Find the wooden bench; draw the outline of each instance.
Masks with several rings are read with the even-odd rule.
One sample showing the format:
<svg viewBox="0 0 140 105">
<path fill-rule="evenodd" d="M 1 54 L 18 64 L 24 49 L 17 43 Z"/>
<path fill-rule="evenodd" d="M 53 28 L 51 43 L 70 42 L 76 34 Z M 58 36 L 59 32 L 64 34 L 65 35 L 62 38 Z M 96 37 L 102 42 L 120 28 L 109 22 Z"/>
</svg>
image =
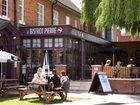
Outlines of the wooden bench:
<svg viewBox="0 0 140 105">
<path fill-rule="evenodd" d="M 46 103 L 49 103 L 53 101 L 55 96 L 60 93 L 62 93 L 64 96 L 65 98 L 64 91 L 50 91 L 49 93 L 49 91 L 45 93 L 45 95 L 44 99 Z"/>
<path fill-rule="evenodd" d="M 23 100 L 25 95 L 31 94 L 34 93 L 38 95 L 40 99 L 41 98 L 43 98 L 40 96 L 44 96 L 43 97 L 46 103 L 49 103 L 53 101 L 54 97 L 55 96 L 60 93 L 65 93 L 61 90 L 62 91 L 48 91 L 46 92 L 43 88 L 44 84 L 37 84 L 38 86 L 38 88 L 33 90 L 28 88 L 29 87 L 23 87 L 16 89 L 19 91 L 20 95 L 20 100 Z"/>
<path fill-rule="evenodd" d="M 105 68 L 105 71 L 108 78 L 111 78 L 113 75 L 113 71 L 111 67 L 109 66 Z"/>
<path fill-rule="evenodd" d="M 13 90 L 17 90 L 17 88 L 24 87 L 23 85 L 14 85 L 16 86 L 11 86 L 3 87 L 0 89 L 1 91 L 1 95 L 3 96 L 7 96 L 7 95 L 9 91 L 15 89 Z"/>
<path fill-rule="evenodd" d="M 23 85 L 19 85 L 18 80 L 16 79 L 1 79 L 0 81 L 2 85 L 0 88 L 0 92 L 2 96 L 6 96 L 7 95 L 9 91 L 15 89 L 13 90 L 17 90 L 17 88 L 21 87 L 25 87 Z"/>
</svg>

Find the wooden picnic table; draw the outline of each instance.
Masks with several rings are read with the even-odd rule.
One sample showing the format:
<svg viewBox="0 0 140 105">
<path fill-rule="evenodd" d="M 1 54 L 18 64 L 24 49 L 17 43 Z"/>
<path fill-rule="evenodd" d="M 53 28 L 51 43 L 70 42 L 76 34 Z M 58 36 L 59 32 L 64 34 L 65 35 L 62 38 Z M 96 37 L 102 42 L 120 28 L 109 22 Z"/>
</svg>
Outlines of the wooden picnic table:
<svg viewBox="0 0 140 105">
<path fill-rule="evenodd" d="M 61 92 L 64 92 L 62 91 L 56 91 L 58 92 L 51 91 L 47 91 L 45 90 L 45 86 L 49 84 L 43 83 L 37 83 L 31 82 L 27 82 L 27 87 L 18 88 L 18 90 L 20 94 L 20 100 L 23 100 L 24 96 L 29 94 L 34 93 L 38 95 L 40 99 L 41 97 L 42 99 L 42 95 L 46 103 L 48 103 L 52 101 L 55 95 Z M 37 88 L 35 89 L 30 88 L 30 86 L 34 86 L 32 85 L 37 85 Z"/>
<path fill-rule="evenodd" d="M 0 79 L 0 94 L 5 96 L 6 95 L 8 94 L 9 89 L 13 88 L 16 89 L 17 87 L 21 87 L 20 86 L 18 83 L 18 79 Z"/>
</svg>

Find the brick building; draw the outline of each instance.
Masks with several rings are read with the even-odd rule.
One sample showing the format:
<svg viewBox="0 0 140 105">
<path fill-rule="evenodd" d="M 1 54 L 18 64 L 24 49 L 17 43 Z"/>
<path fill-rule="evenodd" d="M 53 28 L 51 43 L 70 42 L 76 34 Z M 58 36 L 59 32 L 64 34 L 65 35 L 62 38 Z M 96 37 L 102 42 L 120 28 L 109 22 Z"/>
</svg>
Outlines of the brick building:
<svg viewBox="0 0 140 105">
<path fill-rule="evenodd" d="M 67 65 L 67 71 L 70 78 L 74 80 L 77 79 L 85 79 L 90 77 L 90 64 L 104 64 L 106 59 L 110 59 L 113 60 L 112 55 L 112 48 L 114 53 L 115 49 L 116 51 L 114 55 L 114 61 L 111 65 L 115 65 L 117 60 L 121 60 L 123 65 L 125 66 L 129 63 L 129 59 L 132 58 L 134 59 L 133 62 L 136 66 L 140 66 L 139 54 L 140 50 L 139 43 L 139 36 L 132 38 L 128 34 L 122 35 L 119 31 L 109 30 L 104 34 L 103 38 L 95 37 L 100 35 L 98 34 L 100 33 L 92 34 L 86 32 L 90 32 L 94 33 L 95 29 L 90 26 L 85 26 L 83 27 L 80 23 L 80 10 L 69 0 L 1 0 L 0 3 L 0 50 L 4 50 L 15 54 L 21 58 L 21 63 L 15 68 L 13 67 L 13 63 L 4 64 L 3 68 L 3 72 L 6 78 L 20 78 L 21 74 L 29 74 L 25 77 L 28 79 L 36 72 L 36 67 L 42 66 L 44 58 L 45 51 L 48 51 L 50 67 L 51 71 L 54 67 L 54 65 L 61 64 Z M 21 70 L 24 69 L 25 66 L 27 70 Z"/>
<path fill-rule="evenodd" d="M 140 49 L 139 45 L 140 37 L 139 35 L 132 37 L 130 33 L 128 31 L 127 34 L 123 28 L 122 31 L 111 29 L 110 31 L 110 28 L 107 32 L 105 37 L 104 38 L 111 41 L 112 43 L 112 50 L 113 48 L 118 49 L 118 53 L 117 50 L 115 54 L 115 59 L 114 64 L 116 64 L 117 60 L 118 60 L 122 61 L 122 65 L 125 66 L 130 63 L 130 59 L 133 59 L 133 62 L 136 67 L 139 67 L 140 65 L 140 58 L 139 60 L 140 53 Z"/>
<path fill-rule="evenodd" d="M 8 64 L 4 64 L 3 69 L 3 74 L 8 78 L 20 78 L 22 74 L 22 76 L 26 76 L 26 79 L 30 81 L 38 66 L 42 66 L 46 50 L 48 51 L 50 67 L 51 71 L 54 67 L 54 65 L 61 64 L 67 65 L 67 71 L 70 78 L 74 80 L 79 79 L 89 78 L 90 73 L 88 74 L 91 64 L 101 64 L 103 57 L 98 54 L 98 50 L 107 45 L 111 43 L 103 39 L 95 36 L 94 34 L 90 34 L 81 30 L 82 26 L 80 23 L 80 10 L 69 0 L 1 0 L 0 3 L 0 50 L 4 50 L 15 54 L 21 58 L 21 61 L 16 68 L 13 67 L 13 63 Z"/>
</svg>

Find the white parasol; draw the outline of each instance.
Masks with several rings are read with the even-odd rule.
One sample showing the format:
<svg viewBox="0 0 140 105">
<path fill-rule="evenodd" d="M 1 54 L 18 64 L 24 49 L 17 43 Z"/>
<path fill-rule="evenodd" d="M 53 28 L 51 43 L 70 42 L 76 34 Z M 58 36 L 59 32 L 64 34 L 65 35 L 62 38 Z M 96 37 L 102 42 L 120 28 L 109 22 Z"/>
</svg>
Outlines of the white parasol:
<svg viewBox="0 0 140 105">
<path fill-rule="evenodd" d="M 2 63 L 12 62 L 17 61 L 19 61 L 19 58 L 13 54 L 5 51 L 0 51 L 0 56 L 1 70 L 1 80 L 2 78 L 3 73 L 2 68 Z"/>
<path fill-rule="evenodd" d="M 48 51 L 46 50 L 44 58 L 43 67 L 42 66 L 43 70 L 42 74 L 46 76 L 46 75 L 49 76 L 50 75 L 50 71 L 49 62 Z M 47 71 L 46 72 L 46 70 L 47 70 Z"/>
</svg>

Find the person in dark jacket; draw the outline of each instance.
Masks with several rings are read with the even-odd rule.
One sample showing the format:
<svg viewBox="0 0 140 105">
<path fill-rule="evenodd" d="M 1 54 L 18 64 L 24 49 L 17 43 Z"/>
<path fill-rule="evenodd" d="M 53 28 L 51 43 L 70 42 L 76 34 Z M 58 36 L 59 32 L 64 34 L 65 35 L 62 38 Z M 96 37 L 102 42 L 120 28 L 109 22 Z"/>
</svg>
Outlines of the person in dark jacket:
<svg viewBox="0 0 140 105">
<path fill-rule="evenodd" d="M 53 91 L 57 91 L 61 98 L 62 101 L 64 99 L 64 95 L 63 92 L 59 92 L 61 93 L 58 92 L 63 90 L 61 87 L 61 83 L 60 78 L 57 74 L 55 69 L 54 68 L 53 73 L 54 75 L 50 78 L 49 83 L 52 83 L 53 87 Z"/>
</svg>

